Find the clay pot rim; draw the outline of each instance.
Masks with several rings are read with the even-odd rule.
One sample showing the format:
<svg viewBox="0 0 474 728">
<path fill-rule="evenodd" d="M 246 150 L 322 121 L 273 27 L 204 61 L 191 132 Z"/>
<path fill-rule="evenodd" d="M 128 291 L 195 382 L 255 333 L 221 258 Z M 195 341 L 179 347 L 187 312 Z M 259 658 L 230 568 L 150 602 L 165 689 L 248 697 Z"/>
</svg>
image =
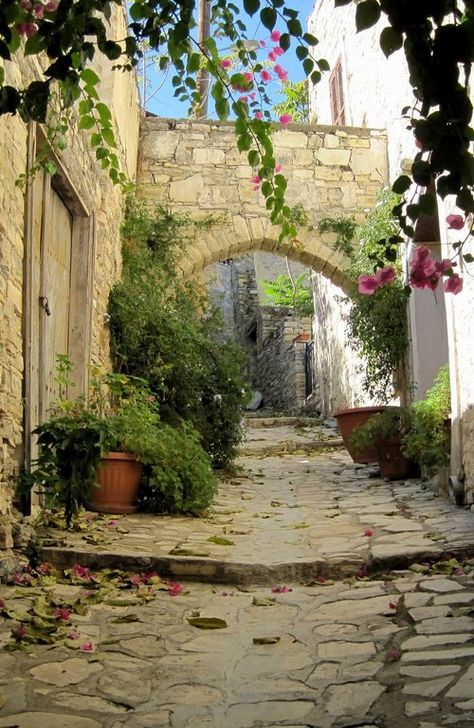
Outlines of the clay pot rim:
<svg viewBox="0 0 474 728">
<path fill-rule="evenodd" d="M 102 460 L 130 460 L 134 461 L 139 462 L 139 458 L 135 454 L 128 452 L 111 451 L 107 453 L 100 456 Z"/>
<path fill-rule="evenodd" d="M 355 407 L 339 410 L 334 413 L 334 417 L 338 418 L 337 417 L 341 415 L 349 414 L 355 412 L 377 412 L 384 411 L 388 409 L 399 409 L 399 406 L 395 405 L 380 405 L 378 406 L 367 406 Z"/>
</svg>

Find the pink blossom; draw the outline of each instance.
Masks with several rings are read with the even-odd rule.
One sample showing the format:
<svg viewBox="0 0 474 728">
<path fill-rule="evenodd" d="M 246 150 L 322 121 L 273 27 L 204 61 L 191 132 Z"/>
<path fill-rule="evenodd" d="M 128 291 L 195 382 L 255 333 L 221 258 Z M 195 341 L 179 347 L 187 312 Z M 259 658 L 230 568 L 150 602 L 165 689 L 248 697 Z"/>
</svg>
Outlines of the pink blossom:
<svg viewBox="0 0 474 728">
<path fill-rule="evenodd" d="M 10 579 L 10 582 L 16 585 L 23 586 L 30 586 L 32 582 L 32 578 L 29 573 L 25 573 L 15 572 Z"/>
<path fill-rule="evenodd" d="M 24 35 L 29 38 L 35 35 L 38 31 L 38 26 L 34 23 L 16 23 L 16 28 L 19 34 Z"/>
<path fill-rule="evenodd" d="M 222 68 L 225 70 L 229 69 L 232 65 L 232 63 L 230 59 L 222 59 L 220 63 L 221 68 Z"/>
<path fill-rule="evenodd" d="M 69 609 L 61 607 L 57 607 L 54 612 L 54 616 L 57 620 L 62 621 L 69 621 L 71 616 L 71 612 Z"/>
<path fill-rule="evenodd" d="M 361 275 L 358 280 L 358 293 L 365 295 L 371 295 L 378 289 L 380 284 L 378 280 L 375 275 Z"/>
<path fill-rule="evenodd" d="M 396 279 L 396 273 L 395 269 L 391 266 L 386 266 L 376 272 L 375 276 L 379 282 L 380 286 L 388 284 L 392 282 Z"/>
<path fill-rule="evenodd" d="M 278 118 L 281 124 L 285 126 L 286 125 L 290 124 L 292 121 L 292 116 L 289 114 L 284 114 Z"/>
<path fill-rule="evenodd" d="M 360 568 L 355 574 L 356 577 L 359 578 L 366 578 L 368 574 L 367 569 L 364 567 Z"/>
<path fill-rule="evenodd" d="M 462 291 L 463 285 L 463 280 L 458 274 L 454 274 L 449 276 L 444 283 L 444 291 L 448 293 L 452 293 L 455 295 Z"/>
<path fill-rule="evenodd" d="M 450 259 L 444 259 L 441 261 L 435 261 L 436 268 L 438 272 L 442 273 L 446 273 L 447 272 L 452 271 L 454 264 Z"/>
<path fill-rule="evenodd" d="M 178 595 L 183 591 L 183 587 L 180 583 L 176 582 L 170 582 L 169 587 L 169 594 L 172 598 Z"/>
<path fill-rule="evenodd" d="M 50 573 L 51 569 L 51 564 L 47 562 L 40 563 L 36 570 L 41 575 L 46 575 Z"/>
<path fill-rule="evenodd" d="M 259 43 L 260 47 L 262 48 L 266 47 L 266 42 L 264 40 L 260 40 Z"/>
<path fill-rule="evenodd" d="M 274 65 L 274 69 L 280 81 L 284 82 L 288 80 L 288 74 L 286 70 L 282 68 L 279 64 Z"/>
<path fill-rule="evenodd" d="M 369 537 L 371 537 L 373 535 L 373 531 L 369 528 L 366 528 L 364 531 L 364 536 Z"/>
<path fill-rule="evenodd" d="M 255 118 L 260 120 L 263 119 L 263 113 L 260 111 L 256 111 L 255 114 Z"/>
<path fill-rule="evenodd" d="M 256 94 L 255 92 L 251 92 L 249 95 L 249 97 L 253 102 L 256 98 Z"/>
<path fill-rule="evenodd" d="M 71 640 L 75 640 L 79 639 L 81 635 L 80 634 L 78 631 L 73 629 L 67 634 L 67 638 Z"/>
<path fill-rule="evenodd" d="M 288 593 L 293 591 L 290 587 L 284 585 L 282 586 L 276 586 L 272 587 L 272 592 L 275 593 Z"/>
<path fill-rule="evenodd" d="M 78 564 L 74 564 L 72 568 L 73 575 L 78 578 L 89 580 L 91 579 L 91 573 L 89 568 L 88 567 L 84 567 Z"/>
<path fill-rule="evenodd" d="M 268 60 L 272 61 L 270 62 L 275 62 L 277 58 L 277 56 L 274 51 L 275 50 L 273 50 L 269 52 L 267 58 L 268 56 Z"/>
<path fill-rule="evenodd" d="M 282 46 L 276 46 L 273 48 L 273 52 L 274 52 L 276 56 L 281 56 L 286 52 L 280 47 Z"/>
<path fill-rule="evenodd" d="M 274 169 L 274 171 L 277 175 L 280 171 L 281 173 L 282 166 L 281 164 L 277 164 Z"/>
<path fill-rule="evenodd" d="M 451 214 L 446 217 L 446 221 L 448 225 L 449 229 L 460 230 L 464 227 L 465 223 L 465 219 L 461 215 L 457 214 Z"/>
<path fill-rule="evenodd" d="M 93 642 L 91 640 L 80 645 L 79 650 L 83 652 L 92 652 L 95 650 L 95 646 Z"/>
<path fill-rule="evenodd" d="M 326 582 L 326 578 L 319 576 L 320 577 L 316 577 L 315 581 L 319 584 L 325 584 Z"/>
<path fill-rule="evenodd" d="M 460 576 L 466 575 L 465 574 L 465 572 L 463 568 L 461 567 L 456 567 L 453 572 L 453 575 Z"/>
<path fill-rule="evenodd" d="M 263 82 L 268 82 L 272 80 L 272 75 L 265 69 L 260 72 L 260 77 Z"/>
<path fill-rule="evenodd" d="M 245 72 L 244 71 L 243 76 L 248 83 L 252 83 L 254 78 L 253 74 L 250 72 Z"/>
<path fill-rule="evenodd" d="M 239 99 L 240 102 L 246 105 L 248 105 L 248 97 L 246 96 L 240 96 Z"/>
<path fill-rule="evenodd" d="M 416 288 L 424 288 L 428 287 L 433 290 L 437 287 L 441 273 L 440 266 L 433 258 L 429 249 L 425 246 L 417 246 L 412 256 L 410 274 L 410 284 Z"/>
<path fill-rule="evenodd" d="M 273 30 L 270 36 L 271 41 L 276 43 L 280 41 L 281 36 L 281 32 L 277 30 Z"/>
<path fill-rule="evenodd" d="M 257 174 L 252 177 L 252 183 L 255 185 L 260 185 L 261 183 L 261 179 L 258 174 Z"/>
<path fill-rule="evenodd" d="M 57 9 L 59 4 L 58 0 L 50 0 L 46 5 L 46 10 L 49 12 L 55 12 Z"/>
<path fill-rule="evenodd" d="M 36 17 L 40 20 L 44 18 L 45 7 L 41 4 L 36 4 L 33 8 L 33 12 Z"/>
<path fill-rule="evenodd" d="M 31 0 L 20 0 L 20 5 L 23 9 L 28 11 L 31 10 L 32 6 L 32 3 L 29 1 Z"/>
</svg>

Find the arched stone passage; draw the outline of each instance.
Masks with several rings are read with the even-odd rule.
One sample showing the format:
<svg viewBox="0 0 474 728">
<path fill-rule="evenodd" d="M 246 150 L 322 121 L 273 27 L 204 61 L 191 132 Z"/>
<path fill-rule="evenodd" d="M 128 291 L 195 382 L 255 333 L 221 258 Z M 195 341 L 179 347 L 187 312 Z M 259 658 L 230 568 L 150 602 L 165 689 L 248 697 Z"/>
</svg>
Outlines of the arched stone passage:
<svg viewBox="0 0 474 728">
<path fill-rule="evenodd" d="M 181 267 L 186 274 L 191 274 L 216 261 L 239 256 L 251 250 L 274 251 L 292 258 L 320 272 L 343 289 L 348 286 L 343 272 L 347 267 L 347 260 L 334 250 L 335 233 L 318 233 L 318 222 L 325 217 L 353 216 L 360 222 L 365 210 L 375 204 L 377 194 L 387 179 L 386 138 L 384 132 L 377 130 L 309 125 L 297 125 L 276 131 L 273 138 L 276 162 L 281 165 L 288 182 L 286 198 L 290 206 L 301 205 L 308 219 L 309 228 L 301 228 L 299 246 L 277 243 L 279 230 L 271 225 L 263 196 L 252 188 L 252 170 L 246 161 L 246 155 L 238 152 L 232 123 L 159 119 L 146 117 L 142 122 L 137 177 L 138 189 L 142 195 L 180 213 L 189 213 L 195 220 L 217 215 L 220 221 L 208 229 L 201 230 L 185 251 Z"/>
</svg>

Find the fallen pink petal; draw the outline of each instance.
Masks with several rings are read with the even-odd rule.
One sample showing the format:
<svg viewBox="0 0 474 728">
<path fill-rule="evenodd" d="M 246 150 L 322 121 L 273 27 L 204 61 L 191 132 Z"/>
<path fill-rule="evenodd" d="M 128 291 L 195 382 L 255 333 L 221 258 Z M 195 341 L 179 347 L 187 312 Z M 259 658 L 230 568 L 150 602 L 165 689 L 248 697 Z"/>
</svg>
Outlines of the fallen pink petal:
<svg viewBox="0 0 474 728">
<path fill-rule="evenodd" d="M 71 612 L 68 608 L 57 607 L 54 612 L 54 616 L 57 620 L 64 621 L 69 621 L 71 616 Z"/>
<path fill-rule="evenodd" d="M 80 645 L 79 650 L 83 652 L 93 652 L 95 649 L 95 645 L 91 640 Z"/>
<path fill-rule="evenodd" d="M 364 536 L 366 537 L 370 537 L 374 534 L 373 533 L 372 529 L 368 528 L 367 527 L 364 531 Z"/>
<path fill-rule="evenodd" d="M 67 634 L 67 638 L 71 640 L 76 640 L 80 638 L 81 637 L 80 633 L 76 630 L 72 630 Z"/>
<path fill-rule="evenodd" d="M 275 593 L 288 593 L 292 591 L 292 588 L 289 587 L 285 585 L 281 585 L 283 586 L 276 586 L 272 587 L 272 592 Z"/>
<path fill-rule="evenodd" d="M 179 595 L 183 590 L 183 586 L 179 583 L 175 582 L 171 582 L 169 586 L 169 595 L 173 597 Z"/>
</svg>

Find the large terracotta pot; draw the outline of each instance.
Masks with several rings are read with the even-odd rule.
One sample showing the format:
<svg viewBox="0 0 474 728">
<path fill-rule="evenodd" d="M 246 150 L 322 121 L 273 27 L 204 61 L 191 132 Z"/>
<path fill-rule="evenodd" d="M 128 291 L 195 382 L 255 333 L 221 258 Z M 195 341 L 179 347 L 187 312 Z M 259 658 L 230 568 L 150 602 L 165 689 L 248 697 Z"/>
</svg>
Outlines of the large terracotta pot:
<svg viewBox="0 0 474 728">
<path fill-rule="evenodd" d="M 371 417 L 388 409 L 388 406 L 372 406 L 368 407 L 361 407 L 339 410 L 334 414 L 345 446 L 354 462 L 359 463 L 377 462 L 378 456 L 375 447 L 369 447 L 362 451 L 355 451 L 350 441 L 353 432 L 366 423 Z"/>
<path fill-rule="evenodd" d="M 115 514 L 134 513 L 137 509 L 136 501 L 139 484 L 143 471 L 143 464 L 138 462 L 135 456 L 129 453 L 110 452 L 102 458 L 97 477 L 98 485 L 91 488 L 88 501 L 88 506 L 92 511 Z"/>
<path fill-rule="evenodd" d="M 413 468 L 413 463 L 407 458 L 403 454 L 401 450 L 401 441 L 399 437 L 389 437 L 376 440 L 374 444 L 382 477 L 392 479 L 402 479 L 408 476 Z"/>
</svg>

